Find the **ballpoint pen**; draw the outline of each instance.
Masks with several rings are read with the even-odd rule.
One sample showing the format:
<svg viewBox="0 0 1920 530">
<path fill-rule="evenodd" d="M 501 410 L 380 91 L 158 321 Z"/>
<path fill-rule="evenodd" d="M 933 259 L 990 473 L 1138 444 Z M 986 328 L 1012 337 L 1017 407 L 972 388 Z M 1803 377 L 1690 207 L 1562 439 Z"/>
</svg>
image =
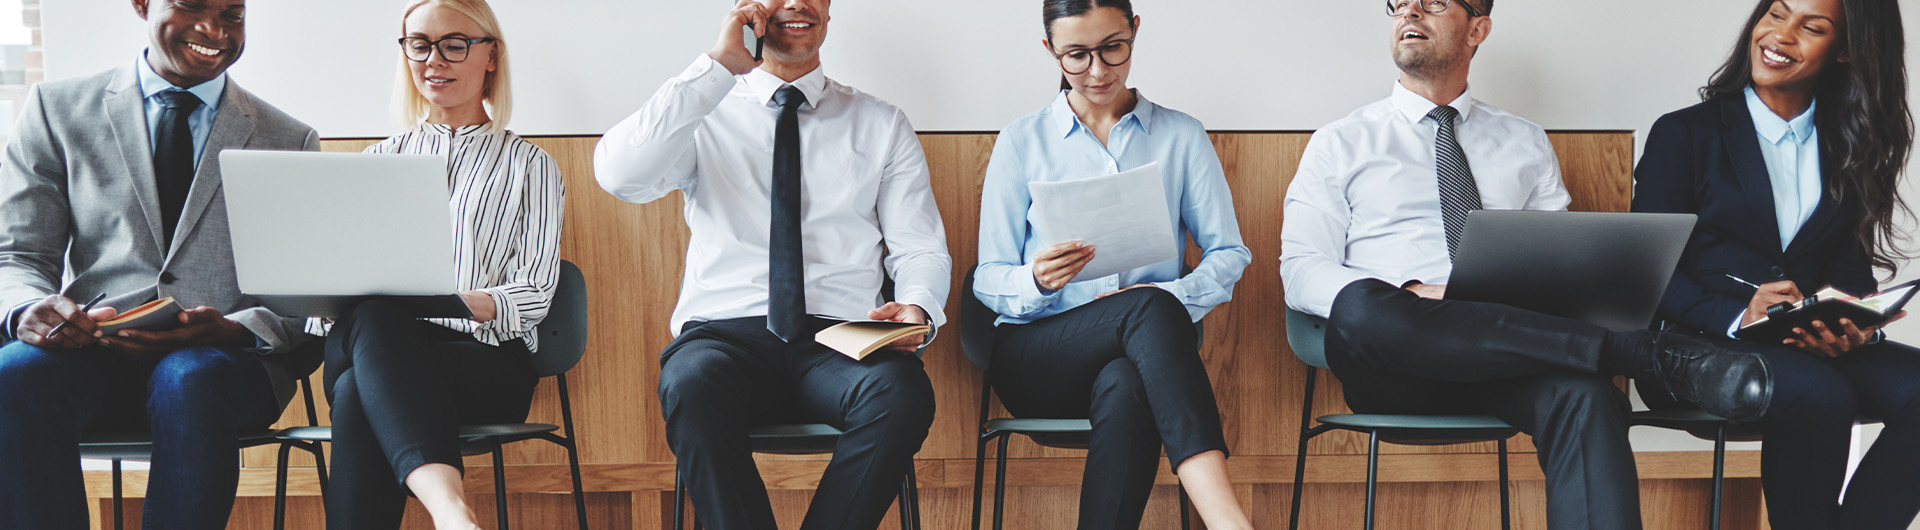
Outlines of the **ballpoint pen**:
<svg viewBox="0 0 1920 530">
<path fill-rule="evenodd" d="M 80 312 L 84 314 L 91 310 L 97 303 L 104 299 L 105 294 L 104 292 L 97 295 L 89 302 L 81 308 Z M 63 321 L 58 324 L 49 332 L 44 336 L 49 339 L 56 337 L 59 332 L 71 321 Z"/>
<path fill-rule="evenodd" d="M 1724 273 L 1724 276 L 1740 283 L 1754 288 L 1757 290 L 1762 287 L 1759 285 L 1729 273 Z"/>
</svg>

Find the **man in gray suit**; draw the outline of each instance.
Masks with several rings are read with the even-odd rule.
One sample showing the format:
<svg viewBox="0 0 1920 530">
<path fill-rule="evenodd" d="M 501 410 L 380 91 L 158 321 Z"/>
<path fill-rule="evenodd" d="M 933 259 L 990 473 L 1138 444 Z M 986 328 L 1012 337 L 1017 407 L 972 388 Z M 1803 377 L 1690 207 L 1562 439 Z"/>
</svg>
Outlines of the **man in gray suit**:
<svg viewBox="0 0 1920 530">
<path fill-rule="evenodd" d="M 274 316 L 237 290 L 218 156 L 223 149 L 318 149 L 316 132 L 238 87 L 225 73 L 243 50 L 245 9 L 243 0 L 133 1 L 136 12 L 149 23 L 150 45 L 138 58 L 121 67 L 87 77 L 42 83 L 33 89 L 0 165 L 0 364 L 0 528 L 68 529 L 88 527 L 77 443 L 83 434 L 151 430 L 154 446 L 143 528 L 225 528 L 238 479 L 236 432 L 269 426 L 292 396 L 295 380 L 318 363 L 305 358 L 300 320 Z M 177 327 L 103 334 L 96 322 L 159 297 L 175 299 L 184 309 Z M 76 301 L 106 295 L 99 307 L 86 312 Z"/>
</svg>

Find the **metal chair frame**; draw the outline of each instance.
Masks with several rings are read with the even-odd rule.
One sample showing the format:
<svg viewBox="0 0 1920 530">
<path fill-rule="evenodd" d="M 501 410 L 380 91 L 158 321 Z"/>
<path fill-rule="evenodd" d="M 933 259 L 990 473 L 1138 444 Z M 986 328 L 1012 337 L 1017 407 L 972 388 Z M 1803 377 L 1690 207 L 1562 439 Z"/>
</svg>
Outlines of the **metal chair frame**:
<svg viewBox="0 0 1920 530">
<path fill-rule="evenodd" d="M 1301 423 L 1292 493 L 1289 529 L 1298 530 L 1309 439 L 1336 430 L 1366 433 L 1369 439 L 1364 528 L 1370 530 L 1374 529 L 1377 498 L 1379 448 L 1382 442 L 1410 445 L 1448 445 L 1489 441 L 1497 442 L 1502 530 L 1511 529 L 1510 486 L 1507 439 L 1518 434 L 1518 430 L 1494 418 L 1478 416 L 1344 414 L 1312 417 L 1317 373 L 1324 363 L 1324 340 L 1312 338 L 1311 333 L 1325 334 L 1325 320 L 1288 308 L 1286 318 L 1289 345 L 1308 367 L 1301 417 Z M 1438 428 L 1417 425 L 1436 422 L 1456 424 Z"/>
</svg>

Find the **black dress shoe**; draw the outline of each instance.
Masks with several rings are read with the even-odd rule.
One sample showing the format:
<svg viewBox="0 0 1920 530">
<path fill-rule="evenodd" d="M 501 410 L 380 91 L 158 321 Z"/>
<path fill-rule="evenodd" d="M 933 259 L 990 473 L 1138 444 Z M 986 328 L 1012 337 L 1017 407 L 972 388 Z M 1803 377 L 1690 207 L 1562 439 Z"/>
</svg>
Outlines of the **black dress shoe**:
<svg viewBox="0 0 1920 530">
<path fill-rule="evenodd" d="M 1693 403 L 1705 412 L 1731 420 L 1742 422 L 1758 420 L 1768 409 L 1773 392 L 1773 382 L 1769 366 L 1764 357 L 1756 353 L 1731 351 L 1689 334 L 1668 331 L 1654 333 L 1650 374 L 1646 374 L 1661 382 L 1677 400 Z"/>
</svg>

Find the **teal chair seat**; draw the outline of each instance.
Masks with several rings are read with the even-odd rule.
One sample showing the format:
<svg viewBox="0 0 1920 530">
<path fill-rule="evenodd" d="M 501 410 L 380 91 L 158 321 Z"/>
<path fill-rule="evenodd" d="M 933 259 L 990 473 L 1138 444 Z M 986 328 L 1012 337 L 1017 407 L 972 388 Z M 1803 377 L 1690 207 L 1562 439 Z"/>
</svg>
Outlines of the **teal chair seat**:
<svg viewBox="0 0 1920 530">
<path fill-rule="evenodd" d="M 1336 429 L 1369 434 L 1369 445 L 1364 528 L 1370 530 L 1374 527 L 1379 447 L 1381 442 L 1409 445 L 1446 445 L 1492 441 L 1497 442 L 1502 529 L 1511 529 L 1507 439 L 1519 433 L 1518 429 L 1496 418 L 1480 415 L 1343 414 L 1312 417 L 1314 389 L 1318 371 L 1328 368 L 1325 351 L 1327 320 L 1288 308 L 1285 314 L 1288 344 L 1298 358 L 1308 366 L 1301 418 L 1301 434 L 1298 442 L 1289 529 L 1298 530 L 1309 439 Z"/>
</svg>

